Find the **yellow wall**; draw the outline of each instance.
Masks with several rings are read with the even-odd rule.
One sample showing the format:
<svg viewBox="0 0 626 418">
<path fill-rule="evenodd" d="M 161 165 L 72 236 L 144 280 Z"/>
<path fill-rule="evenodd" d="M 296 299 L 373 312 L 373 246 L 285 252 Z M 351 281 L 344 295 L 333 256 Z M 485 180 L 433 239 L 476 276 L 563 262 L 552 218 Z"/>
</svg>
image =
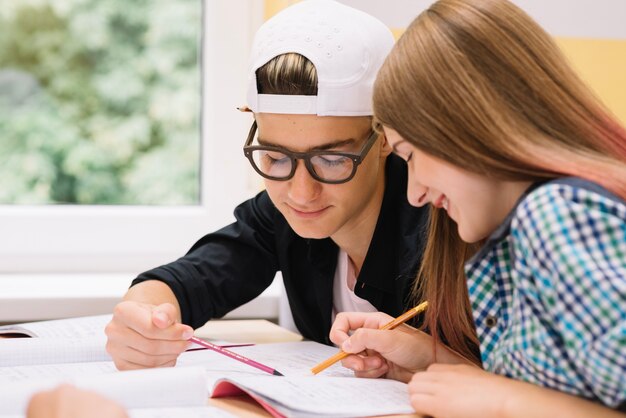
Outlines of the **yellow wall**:
<svg viewBox="0 0 626 418">
<path fill-rule="evenodd" d="M 557 42 L 581 77 L 586 81 L 609 108 L 626 125 L 626 40 L 612 40 L 565 38 L 556 38 Z"/>
<path fill-rule="evenodd" d="M 626 125 L 626 40 L 585 39 L 557 37 L 556 41 L 582 78 L 596 93 L 606 105 L 622 122 Z M 286 7 L 297 2 L 299 0 L 265 0 L 265 19 L 268 19 L 276 13 Z M 403 32 L 404 28 L 391 28 L 396 40 Z"/>
<path fill-rule="evenodd" d="M 265 0 L 264 11 L 264 19 L 266 20 L 270 18 L 284 8 L 288 6 L 298 2 L 300 0 Z"/>
</svg>

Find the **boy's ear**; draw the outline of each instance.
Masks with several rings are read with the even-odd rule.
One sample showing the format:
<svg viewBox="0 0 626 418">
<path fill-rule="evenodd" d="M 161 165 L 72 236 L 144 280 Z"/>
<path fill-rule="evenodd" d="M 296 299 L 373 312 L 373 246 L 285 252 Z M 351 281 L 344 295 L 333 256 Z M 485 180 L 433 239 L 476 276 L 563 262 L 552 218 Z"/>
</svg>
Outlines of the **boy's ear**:
<svg viewBox="0 0 626 418">
<path fill-rule="evenodd" d="M 383 126 L 377 118 L 373 116 L 372 125 L 372 129 L 379 133 L 380 145 L 379 143 L 380 149 L 380 157 L 385 158 L 389 156 L 393 151 L 393 150 L 388 141 L 384 133 Z"/>
<path fill-rule="evenodd" d="M 379 136 L 380 140 L 380 155 L 385 158 L 390 155 L 393 151 L 393 150 L 388 141 L 384 133 L 385 132 L 380 132 Z"/>
</svg>

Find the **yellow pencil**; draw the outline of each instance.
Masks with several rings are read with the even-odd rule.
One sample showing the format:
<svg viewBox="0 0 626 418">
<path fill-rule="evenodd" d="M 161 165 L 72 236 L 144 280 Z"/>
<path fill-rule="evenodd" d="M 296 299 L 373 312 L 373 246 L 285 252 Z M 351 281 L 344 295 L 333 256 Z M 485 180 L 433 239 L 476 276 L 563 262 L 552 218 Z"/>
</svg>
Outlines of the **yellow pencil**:
<svg viewBox="0 0 626 418">
<path fill-rule="evenodd" d="M 425 310 L 428 306 L 428 301 L 423 302 L 381 327 L 380 330 L 390 330 L 407 321 Z M 341 351 L 320 363 L 312 368 L 311 371 L 313 374 L 317 374 L 353 353 L 347 353 L 342 350 Z"/>
</svg>

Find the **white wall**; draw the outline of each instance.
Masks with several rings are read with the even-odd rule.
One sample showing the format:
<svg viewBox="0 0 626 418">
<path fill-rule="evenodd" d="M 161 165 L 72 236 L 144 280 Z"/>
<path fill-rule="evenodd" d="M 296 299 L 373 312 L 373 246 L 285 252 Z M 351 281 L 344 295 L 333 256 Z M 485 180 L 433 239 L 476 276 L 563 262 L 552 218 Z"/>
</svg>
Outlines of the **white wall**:
<svg viewBox="0 0 626 418">
<path fill-rule="evenodd" d="M 622 0 L 512 0 L 528 13 L 551 34 L 557 36 L 602 38 L 613 39 L 626 39 L 626 1 Z M 431 4 L 432 0 L 339 0 L 344 3 L 369 13 L 377 17 L 393 28 L 404 28 L 423 10 Z"/>
</svg>

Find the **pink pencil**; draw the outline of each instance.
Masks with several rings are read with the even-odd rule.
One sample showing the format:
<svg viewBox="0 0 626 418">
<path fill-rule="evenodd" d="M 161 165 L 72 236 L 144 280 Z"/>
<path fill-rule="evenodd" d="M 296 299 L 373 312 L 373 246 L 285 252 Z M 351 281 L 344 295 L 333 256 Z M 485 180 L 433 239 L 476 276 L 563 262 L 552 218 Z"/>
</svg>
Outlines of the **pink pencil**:
<svg viewBox="0 0 626 418">
<path fill-rule="evenodd" d="M 189 340 L 190 341 L 204 347 L 212 350 L 253 367 L 254 367 L 268 373 L 278 376 L 284 376 L 280 372 L 270 367 L 257 362 L 253 360 L 243 356 L 239 354 L 226 349 L 220 346 L 200 339 L 192 336 Z"/>
</svg>

